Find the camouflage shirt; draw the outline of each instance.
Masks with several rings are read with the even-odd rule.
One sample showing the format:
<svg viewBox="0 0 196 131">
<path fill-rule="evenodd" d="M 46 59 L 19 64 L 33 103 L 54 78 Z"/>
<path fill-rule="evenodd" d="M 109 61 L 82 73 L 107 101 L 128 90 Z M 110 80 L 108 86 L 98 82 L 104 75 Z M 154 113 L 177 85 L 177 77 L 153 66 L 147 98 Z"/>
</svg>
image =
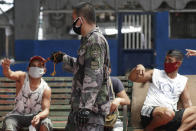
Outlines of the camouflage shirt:
<svg viewBox="0 0 196 131">
<path fill-rule="evenodd" d="M 64 55 L 63 59 L 64 63 L 64 69 L 73 73 L 74 75 L 72 83 L 71 108 L 72 106 L 73 111 L 76 111 L 80 108 L 87 108 L 97 113 L 99 112 L 100 113 L 105 115 L 109 113 L 110 105 L 108 93 L 108 89 L 107 84 L 108 80 L 109 79 L 104 77 L 107 72 L 106 68 L 106 58 L 108 57 L 109 47 L 107 42 L 105 38 L 99 30 L 100 29 L 96 28 L 90 32 L 86 37 L 82 37 L 80 47 L 78 51 L 78 56 L 77 58 L 71 57 L 67 55 Z"/>
</svg>

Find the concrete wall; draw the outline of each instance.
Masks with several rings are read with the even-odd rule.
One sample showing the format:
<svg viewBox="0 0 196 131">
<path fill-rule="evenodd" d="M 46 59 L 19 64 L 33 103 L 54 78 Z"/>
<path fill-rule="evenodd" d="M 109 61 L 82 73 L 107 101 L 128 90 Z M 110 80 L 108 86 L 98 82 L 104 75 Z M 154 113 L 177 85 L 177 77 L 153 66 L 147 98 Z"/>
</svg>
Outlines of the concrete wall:
<svg viewBox="0 0 196 131">
<path fill-rule="evenodd" d="M 33 40 L 37 39 L 37 33 L 38 19 L 40 8 L 40 0 L 15 0 L 14 14 L 15 18 L 15 38 L 16 40 L 21 39 L 25 39 Z"/>
</svg>

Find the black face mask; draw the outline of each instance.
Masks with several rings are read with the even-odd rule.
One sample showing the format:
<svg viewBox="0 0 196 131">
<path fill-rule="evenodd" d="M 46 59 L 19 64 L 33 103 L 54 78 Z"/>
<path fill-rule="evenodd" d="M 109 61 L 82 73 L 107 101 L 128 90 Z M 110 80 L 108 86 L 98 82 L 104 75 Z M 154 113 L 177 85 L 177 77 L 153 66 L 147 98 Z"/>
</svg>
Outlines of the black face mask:
<svg viewBox="0 0 196 131">
<path fill-rule="evenodd" d="M 81 18 L 79 16 L 73 23 L 72 27 L 74 32 L 79 35 L 81 35 L 81 29 L 82 23 L 78 28 L 76 25 L 77 21 Z"/>
</svg>

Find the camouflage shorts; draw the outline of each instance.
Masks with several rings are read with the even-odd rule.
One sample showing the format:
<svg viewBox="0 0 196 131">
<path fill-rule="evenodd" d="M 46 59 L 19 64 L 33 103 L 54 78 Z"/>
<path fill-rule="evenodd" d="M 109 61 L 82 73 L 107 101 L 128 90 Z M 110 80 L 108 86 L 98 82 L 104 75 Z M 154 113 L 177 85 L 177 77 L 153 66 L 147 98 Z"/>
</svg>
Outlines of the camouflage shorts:
<svg viewBox="0 0 196 131">
<path fill-rule="evenodd" d="M 2 126 L 3 131 L 8 130 L 12 131 L 16 131 L 20 129 L 21 128 L 25 127 L 29 127 L 31 124 L 31 120 L 33 119 L 34 115 L 9 115 L 8 117 L 7 115 L 3 121 L 3 128 Z M 48 131 L 52 131 L 52 123 L 50 119 L 48 118 L 44 118 L 46 119 L 42 119 L 37 128 L 39 129 L 40 125 L 44 125 L 48 130 Z"/>
<path fill-rule="evenodd" d="M 71 112 L 70 113 L 68 118 L 68 122 L 65 128 L 65 131 L 104 131 L 104 119 L 105 117 L 101 115 L 97 114 L 92 114 L 90 115 L 88 124 L 85 126 L 78 126 L 75 121 L 75 113 Z"/>
</svg>

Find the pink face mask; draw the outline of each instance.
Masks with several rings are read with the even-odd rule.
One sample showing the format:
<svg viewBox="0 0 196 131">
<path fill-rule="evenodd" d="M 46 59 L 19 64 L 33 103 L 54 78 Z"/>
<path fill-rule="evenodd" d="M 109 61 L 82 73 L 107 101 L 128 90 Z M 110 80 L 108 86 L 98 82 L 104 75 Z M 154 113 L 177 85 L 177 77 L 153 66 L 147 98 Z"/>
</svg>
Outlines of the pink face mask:
<svg viewBox="0 0 196 131">
<path fill-rule="evenodd" d="M 179 62 L 176 62 L 172 63 L 164 63 L 164 69 L 166 73 L 170 73 L 176 71 L 178 67 L 176 66 L 178 63 Z"/>
</svg>

